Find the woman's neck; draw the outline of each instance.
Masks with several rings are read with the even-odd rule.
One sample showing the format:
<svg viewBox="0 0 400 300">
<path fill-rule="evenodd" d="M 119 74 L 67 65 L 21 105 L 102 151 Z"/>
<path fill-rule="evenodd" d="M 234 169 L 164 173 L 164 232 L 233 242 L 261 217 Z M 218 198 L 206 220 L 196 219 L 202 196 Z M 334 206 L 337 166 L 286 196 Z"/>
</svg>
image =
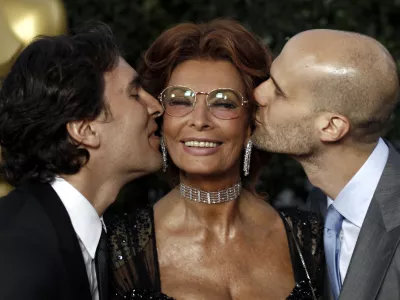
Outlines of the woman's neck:
<svg viewBox="0 0 400 300">
<path fill-rule="evenodd" d="M 237 199 L 218 204 L 213 204 L 199 203 L 184 197 L 178 191 L 180 199 L 185 211 L 185 219 L 188 223 L 216 234 L 221 239 L 225 239 L 233 236 L 235 232 L 235 226 L 240 219 L 240 203 L 243 196 L 243 189 L 242 191 Z M 183 173 L 180 178 L 183 183 L 189 187 L 202 190 L 208 192 L 217 192 L 232 187 L 240 181 L 240 176 L 206 176 L 191 176 Z"/>
</svg>

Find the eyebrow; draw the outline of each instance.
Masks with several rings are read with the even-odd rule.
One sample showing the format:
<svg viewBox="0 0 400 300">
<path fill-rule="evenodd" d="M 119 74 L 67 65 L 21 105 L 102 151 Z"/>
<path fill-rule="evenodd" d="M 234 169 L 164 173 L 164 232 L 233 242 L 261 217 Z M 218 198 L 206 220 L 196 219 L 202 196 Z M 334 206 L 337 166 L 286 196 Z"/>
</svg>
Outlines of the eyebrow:
<svg viewBox="0 0 400 300">
<path fill-rule="evenodd" d="M 140 77 L 137 75 L 135 75 L 132 80 L 131 80 L 127 86 L 126 90 L 129 94 L 132 90 L 132 89 L 136 89 L 140 87 Z"/>
<path fill-rule="evenodd" d="M 273 82 L 275 86 L 282 95 L 282 96 L 286 97 L 286 94 L 281 88 L 275 79 L 271 74 L 270 77 Z"/>
</svg>

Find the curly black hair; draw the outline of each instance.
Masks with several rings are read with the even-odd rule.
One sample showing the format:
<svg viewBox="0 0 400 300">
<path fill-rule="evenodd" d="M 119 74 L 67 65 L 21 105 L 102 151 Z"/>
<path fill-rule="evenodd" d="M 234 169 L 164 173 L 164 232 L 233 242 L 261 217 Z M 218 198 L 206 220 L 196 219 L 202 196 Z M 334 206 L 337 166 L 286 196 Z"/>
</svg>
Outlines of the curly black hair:
<svg viewBox="0 0 400 300">
<path fill-rule="evenodd" d="M 77 146 L 71 139 L 67 131 L 67 122 L 82 120 L 93 120 L 101 113 L 108 110 L 104 100 L 104 92 L 105 86 L 104 73 L 113 70 L 117 65 L 121 54 L 119 48 L 114 39 L 112 31 L 106 24 L 98 22 L 87 24 L 73 34 L 52 37 L 46 36 L 39 37 L 24 49 L 17 59 L 10 72 L 2 83 L 0 94 L 0 141 L 2 161 L 0 167 L 0 172 L 10 184 L 17 185 L 26 181 L 51 182 L 57 174 L 76 174 L 89 159 L 89 152 Z"/>
</svg>

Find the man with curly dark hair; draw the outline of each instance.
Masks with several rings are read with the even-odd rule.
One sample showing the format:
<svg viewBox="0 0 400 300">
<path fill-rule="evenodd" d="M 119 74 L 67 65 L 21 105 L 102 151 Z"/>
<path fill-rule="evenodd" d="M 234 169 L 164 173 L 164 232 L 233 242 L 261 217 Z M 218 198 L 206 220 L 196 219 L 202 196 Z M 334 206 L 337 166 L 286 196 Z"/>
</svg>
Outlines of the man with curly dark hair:
<svg viewBox="0 0 400 300">
<path fill-rule="evenodd" d="M 157 170 L 161 167 L 161 156 L 159 152 L 159 138 L 154 134 L 157 129 L 155 118 L 161 115 L 163 111 L 159 103 L 141 88 L 136 71 L 122 58 L 109 27 L 101 23 L 93 23 L 71 36 L 42 37 L 34 41 L 21 53 L 8 76 L 3 80 L 0 95 L 0 122 L 1 170 L 7 181 L 17 188 L 7 196 L 0 199 L 0 299 L 26 300 L 67 299 L 108 299 L 107 263 L 105 229 L 102 219 L 103 213 L 114 200 L 121 187 L 136 178 Z"/>
</svg>

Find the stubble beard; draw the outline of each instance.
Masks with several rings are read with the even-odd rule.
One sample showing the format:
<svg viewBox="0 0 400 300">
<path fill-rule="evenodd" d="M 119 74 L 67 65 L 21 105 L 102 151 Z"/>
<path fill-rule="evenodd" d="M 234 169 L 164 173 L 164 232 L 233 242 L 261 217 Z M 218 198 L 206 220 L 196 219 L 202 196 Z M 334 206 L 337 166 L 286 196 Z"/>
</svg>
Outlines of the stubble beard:
<svg viewBox="0 0 400 300">
<path fill-rule="evenodd" d="M 284 154 L 296 157 L 307 156 L 311 153 L 313 149 L 311 129 L 306 120 L 303 121 L 284 125 L 280 125 L 274 129 L 264 124 L 257 127 L 253 133 L 252 140 L 255 146 L 260 150 L 265 151 Z"/>
</svg>

